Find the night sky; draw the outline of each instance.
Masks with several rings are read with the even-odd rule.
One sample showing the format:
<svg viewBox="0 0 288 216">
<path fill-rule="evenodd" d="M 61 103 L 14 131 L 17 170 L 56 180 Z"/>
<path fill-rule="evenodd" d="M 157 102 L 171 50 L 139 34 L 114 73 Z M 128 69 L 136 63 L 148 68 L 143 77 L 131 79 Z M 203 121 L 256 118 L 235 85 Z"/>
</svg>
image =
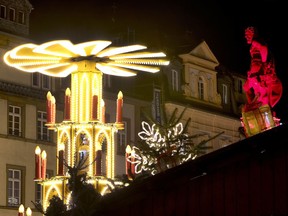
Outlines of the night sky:
<svg viewBox="0 0 288 216">
<path fill-rule="evenodd" d="M 77 43 L 93 40 L 109 40 L 119 32 L 127 32 L 128 28 L 135 30 L 135 38 L 143 41 L 143 45 L 149 44 L 149 42 L 155 40 L 155 34 L 160 33 L 165 36 L 174 38 L 178 45 L 188 45 L 178 35 L 183 35 L 189 31 L 192 41 L 205 40 L 219 62 L 235 72 L 246 74 L 250 63 L 249 48 L 244 37 L 244 29 L 248 26 L 256 26 L 260 35 L 264 38 L 275 57 L 277 73 L 278 77 L 283 81 L 284 93 L 280 102 L 276 105 L 282 110 L 288 109 L 286 84 L 288 80 L 288 69 L 286 58 L 288 48 L 287 37 L 287 15 L 285 1 L 277 0 L 243 0 L 239 1 L 209 0 L 179 0 L 175 1 L 151 0 L 142 1 L 122 0 L 104 0 L 100 1 L 96 0 L 29 0 L 34 8 L 31 13 L 30 28 L 30 37 L 40 43 L 58 39 L 67 39 Z"/>
</svg>

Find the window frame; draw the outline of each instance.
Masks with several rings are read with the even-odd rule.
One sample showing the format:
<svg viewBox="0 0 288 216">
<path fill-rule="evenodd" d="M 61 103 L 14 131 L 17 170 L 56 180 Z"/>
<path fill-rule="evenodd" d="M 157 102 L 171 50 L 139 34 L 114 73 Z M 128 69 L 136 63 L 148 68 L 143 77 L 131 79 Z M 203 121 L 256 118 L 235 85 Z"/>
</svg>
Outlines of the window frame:
<svg viewBox="0 0 288 216">
<path fill-rule="evenodd" d="M 25 24 L 25 13 L 22 11 L 18 11 L 18 23 L 23 24 Z"/>
<path fill-rule="evenodd" d="M 33 73 L 32 72 L 31 79 L 31 83 L 32 87 L 40 89 L 49 90 L 51 89 L 51 77 L 43 74 L 41 74 L 37 72 Z"/>
<path fill-rule="evenodd" d="M 42 89 L 48 90 L 51 89 L 51 77 L 46 75 L 41 74 L 41 79 L 42 83 L 41 81 L 42 87 Z"/>
<path fill-rule="evenodd" d="M 8 107 L 8 135 L 19 137 L 23 137 L 23 125 L 22 127 L 23 121 L 23 107 L 17 105 L 11 104 L 9 104 Z M 17 124 L 19 125 L 18 130 L 18 134 L 15 134 L 15 129 Z M 15 108 L 19 108 L 19 113 L 15 113 Z M 18 118 L 17 117 L 19 118 L 19 121 L 17 122 L 14 120 Z M 10 108 L 13 108 L 13 112 L 10 112 Z M 11 122 L 10 117 L 12 117 L 12 122 Z M 11 123 L 11 127 L 10 124 L 10 122 Z"/>
<path fill-rule="evenodd" d="M 9 19 L 10 21 L 15 22 L 16 18 L 16 12 L 15 8 L 9 8 Z"/>
<path fill-rule="evenodd" d="M 238 93 L 242 94 L 243 92 L 243 81 L 240 79 L 238 79 L 237 84 L 237 88 L 238 86 L 237 91 Z"/>
<path fill-rule="evenodd" d="M 25 203 L 25 183 L 26 169 L 24 166 L 20 166 L 16 165 L 6 164 L 6 180 L 7 184 L 6 191 L 6 206 L 14 207 L 18 207 L 21 203 Z M 20 178 L 19 178 L 20 183 L 19 190 L 19 203 L 15 204 L 14 205 L 9 203 L 9 197 L 10 199 L 9 192 L 9 183 L 10 179 L 9 174 L 9 170 L 19 171 L 21 174 Z"/>
<path fill-rule="evenodd" d="M 127 118 L 123 118 L 123 122 L 124 128 L 123 130 L 119 130 L 116 136 L 117 144 L 117 154 L 120 155 L 125 155 L 126 151 L 126 147 L 128 143 L 128 140 L 130 136 L 130 128 L 131 120 Z"/>
<path fill-rule="evenodd" d="M 228 86 L 226 84 L 222 84 L 222 100 L 223 104 L 228 104 Z"/>
<path fill-rule="evenodd" d="M 198 93 L 199 99 L 204 100 L 205 98 L 205 90 L 203 77 L 199 77 L 198 80 Z"/>
<path fill-rule="evenodd" d="M 103 74 L 103 87 L 106 88 L 110 88 L 111 86 L 111 75 L 105 74 Z"/>
<path fill-rule="evenodd" d="M 47 111 L 37 110 L 37 128 L 36 126 L 37 134 L 37 140 L 46 141 L 50 142 L 51 140 L 51 136 L 50 131 L 46 125 L 47 121 Z M 45 137 L 46 134 L 46 139 Z M 40 117 L 39 115 L 40 113 Z"/>
<path fill-rule="evenodd" d="M 172 89 L 175 91 L 179 91 L 179 72 L 177 70 L 173 69 L 171 71 L 171 79 Z"/>
<path fill-rule="evenodd" d="M 35 182 L 35 203 L 39 203 L 42 204 L 42 186 L 43 185 L 39 184 L 39 182 Z M 52 177 L 54 174 L 53 170 L 47 169 L 46 174 L 46 178 L 48 178 L 48 179 Z"/>
<path fill-rule="evenodd" d="M 40 88 L 40 79 L 41 81 L 40 74 L 37 72 L 34 73 L 33 72 L 31 78 L 32 76 L 32 87 L 39 88 Z"/>
<path fill-rule="evenodd" d="M 7 18 L 7 7 L 4 5 L 0 5 L 0 18 L 5 19 Z"/>
</svg>

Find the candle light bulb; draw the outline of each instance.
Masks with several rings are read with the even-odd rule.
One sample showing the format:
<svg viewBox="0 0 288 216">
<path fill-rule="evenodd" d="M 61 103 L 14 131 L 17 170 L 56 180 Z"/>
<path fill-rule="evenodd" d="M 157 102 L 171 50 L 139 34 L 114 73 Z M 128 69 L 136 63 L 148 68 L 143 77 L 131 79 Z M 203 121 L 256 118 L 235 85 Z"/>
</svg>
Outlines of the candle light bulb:
<svg viewBox="0 0 288 216">
<path fill-rule="evenodd" d="M 43 158 L 41 159 L 46 159 L 47 155 L 46 151 L 44 151 L 46 150 L 42 151 L 41 157 Z"/>
<path fill-rule="evenodd" d="M 122 91 L 119 91 L 118 95 L 118 99 L 123 99 L 123 95 Z"/>
<path fill-rule="evenodd" d="M 19 207 L 18 212 L 20 213 L 24 213 L 24 209 L 25 211 L 24 206 L 22 203 Z"/>
<path fill-rule="evenodd" d="M 49 91 L 46 96 L 47 100 L 50 101 L 52 96 L 51 92 Z"/>
<path fill-rule="evenodd" d="M 32 214 L 32 212 L 29 206 L 26 211 L 26 216 L 31 216 Z"/>
<path fill-rule="evenodd" d="M 126 150 L 125 150 L 127 154 L 130 154 L 132 150 L 131 149 L 130 145 L 127 145 Z"/>
<path fill-rule="evenodd" d="M 68 88 L 65 90 L 65 94 L 66 96 L 70 96 L 71 94 L 71 92 L 70 88 Z"/>
<path fill-rule="evenodd" d="M 35 153 L 36 155 L 40 155 L 41 151 L 40 147 L 38 145 L 35 149 Z"/>
</svg>

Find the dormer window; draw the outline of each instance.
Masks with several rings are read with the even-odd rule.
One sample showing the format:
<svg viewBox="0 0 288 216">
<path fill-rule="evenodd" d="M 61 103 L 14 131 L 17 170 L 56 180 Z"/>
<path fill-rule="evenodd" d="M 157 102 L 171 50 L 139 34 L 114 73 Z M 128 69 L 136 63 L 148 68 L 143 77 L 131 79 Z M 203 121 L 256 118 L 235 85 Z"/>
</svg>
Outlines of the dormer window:
<svg viewBox="0 0 288 216">
<path fill-rule="evenodd" d="M 6 17 L 6 6 L 2 5 L 0 5 L 0 18 L 1 18 L 5 19 Z"/>
<path fill-rule="evenodd" d="M 198 89 L 199 99 L 205 100 L 204 99 L 204 82 L 202 77 L 199 77 L 198 82 Z"/>
<path fill-rule="evenodd" d="M 20 11 L 18 13 L 18 23 L 23 24 L 25 24 L 25 17 L 24 12 Z"/>
<path fill-rule="evenodd" d="M 11 21 L 15 21 L 15 9 L 14 8 L 10 8 L 9 11 L 9 20 Z"/>
<path fill-rule="evenodd" d="M 178 91 L 179 89 L 179 78 L 178 71 L 174 70 L 172 70 L 171 72 L 172 80 L 171 78 L 172 82 L 172 88 L 174 91 Z"/>
</svg>

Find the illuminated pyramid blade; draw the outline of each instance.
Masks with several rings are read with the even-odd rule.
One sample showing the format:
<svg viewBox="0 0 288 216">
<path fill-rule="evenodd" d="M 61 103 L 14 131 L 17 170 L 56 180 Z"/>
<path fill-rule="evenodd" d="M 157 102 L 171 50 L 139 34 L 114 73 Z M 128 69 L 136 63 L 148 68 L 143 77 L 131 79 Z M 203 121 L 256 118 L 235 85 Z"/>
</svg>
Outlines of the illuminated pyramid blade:
<svg viewBox="0 0 288 216">
<path fill-rule="evenodd" d="M 154 73 L 159 71 L 161 65 L 168 65 L 169 61 L 160 58 L 165 57 L 165 53 L 136 52 L 140 50 L 146 49 L 146 47 L 141 45 L 133 45 L 121 47 L 107 47 L 112 43 L 109 41 L 105 41 L 101 40 L 86 42 L 74 45 L 68 40 L 57 40 L 38 45 L 30 43 L 21 45 L 5 53 L 4 58 L 5 63 L 10 66 L 26 72 L 39 72 L 46 75 L 57 77 L 65 77 L 79 69 L 79 63 L 82 61 L 89 61 L 92 63 L 96 63 L 94 69 L 103 72 L 101 73 L 119 76 L 135 76 L 137 71 L 142 71 Z"/>
</svg>

